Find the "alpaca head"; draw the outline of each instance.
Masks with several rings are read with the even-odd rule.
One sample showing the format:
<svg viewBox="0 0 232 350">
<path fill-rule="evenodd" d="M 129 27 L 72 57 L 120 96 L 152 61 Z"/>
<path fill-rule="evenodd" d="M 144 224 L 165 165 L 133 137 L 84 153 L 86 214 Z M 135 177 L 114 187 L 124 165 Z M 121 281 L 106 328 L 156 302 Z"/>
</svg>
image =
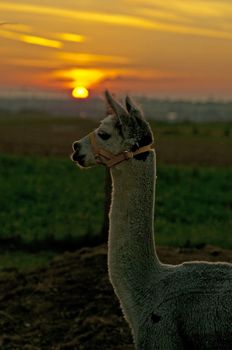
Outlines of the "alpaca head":
<svg viewBox="0 0 232 350">
<path fill-rule="evenodd" d="M 153 136 L 149 125 L 142 115 L 141 111 L 137 108 L 129 97 L 126 97 L 126 109 L 106 91 L 105 95 L 108 106 L 112 112 L 102 121 L 97 129 L 91 135 L 94 139 L 94 143 L 97 148 L 105 151 L 113 155 L 117 155 L 123 152 L 128 151 L 134 152 L 138 149 L 144 146 L 149 145 L 153 142 Z M 80 167 L 89 167 L 98 164 L 106 165 L 106 158 L 101 155 L 96 155 L 94 151 L 92 142 L 91 141 L 90 134 L 73 143 L 73 152 L 71 159 L 77 163 Z"/>
</svg>

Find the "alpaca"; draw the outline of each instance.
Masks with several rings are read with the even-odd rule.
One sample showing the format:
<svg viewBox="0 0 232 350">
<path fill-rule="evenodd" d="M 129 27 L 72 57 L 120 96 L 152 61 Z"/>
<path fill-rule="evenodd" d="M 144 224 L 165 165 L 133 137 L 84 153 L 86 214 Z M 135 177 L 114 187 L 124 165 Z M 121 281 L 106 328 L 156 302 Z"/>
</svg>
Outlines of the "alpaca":
<svg viewBox="0 0 232 350">
<path fill-rule="evenodd" d="M 110 212 L 110 223 L 108 247 L 108 265 L 109 277 L 115 292 L 120 302 L 123 313 L 131 329 L 136 350 L 227 349 L 232 349 L 232 265 L 225 263 L 189 262 L 174 266 L 161 263 L 156 252 L 154 238 L 154 203 L 156 172 L 156 159 L 155 152 L 152 148 L 153 138 L 150 126 L 132 100 L 127 96 L 125 108 L 106 91 L 106 100 L 113 113 L 105 118 L 96 130 L 79 141 L 73 143 L 73 151 L 72 158 L 81 168 L 87 168 L 99 164 L 110 167 L 113 186 L 112 200 Z"/>
</svg>

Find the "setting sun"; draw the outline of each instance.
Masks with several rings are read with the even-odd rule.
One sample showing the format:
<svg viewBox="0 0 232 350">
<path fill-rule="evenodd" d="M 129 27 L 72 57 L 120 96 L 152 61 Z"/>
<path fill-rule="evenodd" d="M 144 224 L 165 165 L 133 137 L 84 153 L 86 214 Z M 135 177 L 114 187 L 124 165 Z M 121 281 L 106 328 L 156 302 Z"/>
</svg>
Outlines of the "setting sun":
<svg viewBox="0 0 232 350">
<path fill-rule="evenodd" d="M 88 97 L 89 95 L 89 91 L 84 87 L 77 87 L 73 89 L 72 94 L 73 97 L 76 98 L 84 99 Z"/>
</svg>

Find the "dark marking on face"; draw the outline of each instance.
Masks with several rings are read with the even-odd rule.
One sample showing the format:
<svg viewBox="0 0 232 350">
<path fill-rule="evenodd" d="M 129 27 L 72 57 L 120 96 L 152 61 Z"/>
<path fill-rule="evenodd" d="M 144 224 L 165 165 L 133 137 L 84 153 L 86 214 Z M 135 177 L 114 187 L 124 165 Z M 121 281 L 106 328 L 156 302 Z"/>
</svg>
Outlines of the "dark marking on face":
<svg viewBox="0 0 232 350">
<path fill-rule="evenodd" d="M 139 143 L 135 143 L 131 148 L 131 151 L 134 152 L 140 148 Z"/>
<path fill-rule="evenodd" d="M 148 133 L 144 136 L 138 141 L 139 147 L 142 147 L 150 144 L 154 141 L 153 140 L 151 133 Z"/>
<path fill-rule="evenodd" d="M 156 314 L 153 312 L 151 315 L 151 319 L 153 323 L 157 323 L 160 322 L 161 318 L 161 316 Z"/>
<path fill-rule="evenodd" d="M 149 152 L 146 152 L 139 154 L 133 157 L 137 160 L 140 160 L 145 161 L 147 158 L 149 154 Z"/>
<path fill-rule="evenodd" d="M 137 148 L 140 148 L 144 146 L 150 145 L 153 141 L 152 135 L 150 132 L 148 133 L 139 140 L 137 144 L 140 146 Z M 144 162 L 147 158 L 149 154 L 149 152 L 144 152 L 146 153 L 142 153 L 135 156 L 134 158 L 138 160 L 143 160 Z"/>
</svg>

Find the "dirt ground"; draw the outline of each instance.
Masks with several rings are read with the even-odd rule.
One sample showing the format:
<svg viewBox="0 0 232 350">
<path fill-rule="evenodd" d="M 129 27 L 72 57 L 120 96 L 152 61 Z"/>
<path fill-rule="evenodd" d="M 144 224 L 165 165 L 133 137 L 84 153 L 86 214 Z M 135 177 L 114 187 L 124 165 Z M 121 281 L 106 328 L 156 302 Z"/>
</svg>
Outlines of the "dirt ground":
<svg viewBox="0 0 232 350">
<path fill-rule="evenodd" d="M 94 248 L 84 248 L 74 253 L 67 252 L 56 257 L 48 268 L 34 271 L 26 274 L 20 273 L 15 269 L 4 270 L 0 274 L 0 349 L 7 350 L 46 350 L 62 350 L 66 349 L 93 350 L 132 350 L 133 347 L 129 329 L 121 313 L 118 302 L 114 294 L 107 275 L 107 251 L 106 246 L 102 245 Z M 162 262 L 174 264 L 189 260 L 225 261 L 232 262 L 232 251 L 209 246 L 198 249 L 183 249 L 163 247 L 158 247 L 158 253 Z"/>
</svg>

